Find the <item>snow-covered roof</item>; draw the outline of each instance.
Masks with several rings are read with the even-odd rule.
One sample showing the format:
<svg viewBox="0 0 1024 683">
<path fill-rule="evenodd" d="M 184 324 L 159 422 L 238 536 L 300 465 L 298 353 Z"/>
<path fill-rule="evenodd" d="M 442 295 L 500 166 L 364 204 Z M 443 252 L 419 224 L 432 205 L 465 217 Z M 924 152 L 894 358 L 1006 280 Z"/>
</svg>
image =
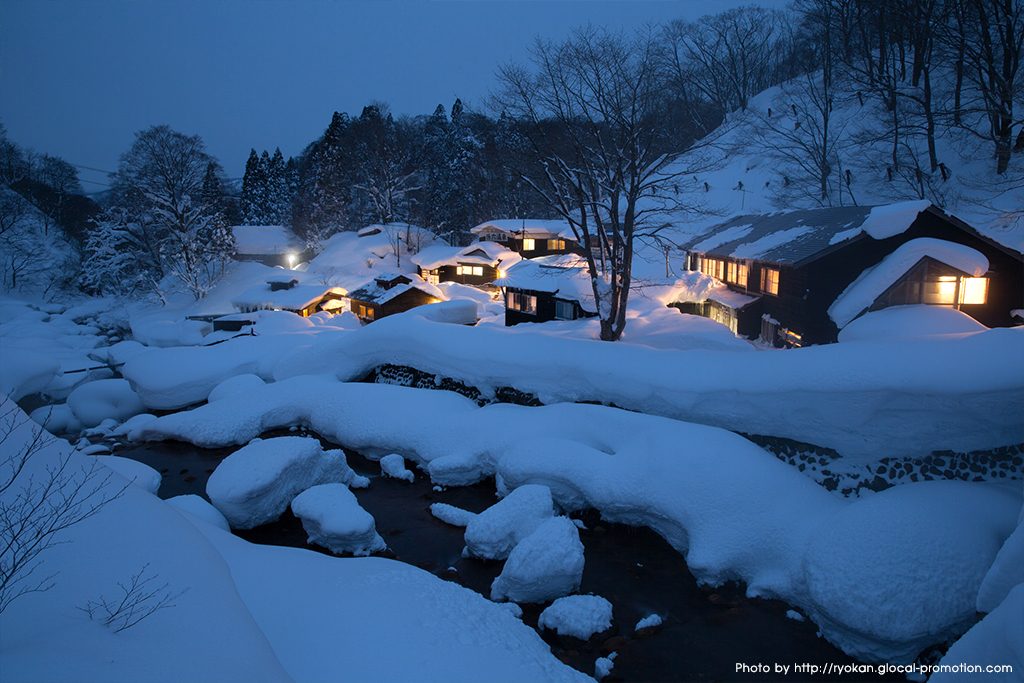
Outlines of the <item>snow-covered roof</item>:
<svg viewBox="0 0 1024 683">
<path fill-rule="evenodd" d="M 507 262 L 520 259 L 519 255 L 503 246 L 493 242 L 484 241 L 475 243 L 466 247 L 449 247 L 441 245 L 428 247 L 408 259 L 424 270 L 432 270 L 445 266 L 464 264 L 477 264 L 495 266 L 499 263 Z"/>
<path fill-rule="evenodd" d="M 885 239 L 905 232 L 921 213 L 932 205 L 926 201 L 914 201 L 874 207 L 835 207 L 819 209 L 787 211 L 769 214 L 736 216 L 713 227 L 681 246 L 684 250 L 716 256 L 801 264 L 821 255 L 834 246 L 864 234 L 874 239 Z"/>
<path fill-rule="evenodd" d="M 237 253 L 248 255 L 265 255 L 303 252 L 306 248 L 305 243 L 286 227 L 277 225 L 261 226 L 242 225 L 231 227 L 235 240 Z"/>
<path fill-rule="evenodd" d="M 485 222 L 471 229 L 470 233 L 477 234 L 492 232 L 499 232 L 514 235 L 533 237 L 543 236 L 560 237 L 566 239 L 576 239 L 570 224 L 566 221 L 560 220 L 514 219 L 500 219 Z"/>
<path fill-rule="evenodd" d="M 282 283 L 286 284 L 291 283 L 298 283 L 299 278 L 289 271 L 274 273 L 265 278 L 267 283 Z"/>
<path fill-rule="evenodd" d="M 564 254 L 522 260 L 510 266 L 504 278 L 495 279 L 494 284 L 503 287 L 551 293 L 562 299 L 578 302 L 585 311 L 596 312 L 594 297 L 586 262 L 576 254 Z"/>
<path fill-rule="evenodd" d="M 989 267 L 988 259 L 981 253 L 967 246 L 947 241 L 929 238 L 918 238 L 905 243 L 874 266 L 866 270 L 839 295 L 828 311 L 830 317 L 841 329 L 872 305 L 874 301 L 923 258 L 929 257 L 946 264 L 970 276 L 979 277 L 985 274 Z"/>
<path fill-rule="evenodd" d="M 650 297 L 666 305 L 677 303 L 700 303 L 709 299 L 717 301 L 737 310 L 755 301 L 759 298 L 733 291 L 724 284 L 708 275 L 695 271 L 688 271 L 672 281 L 660 286 L 644 288 L 649 292 Z"/>
<path fill-rule="evenodd" d="M 347 293 L 343 288 L 318 285 L 297 285 L 291 288 L 271 291 L 269 285 L 261 285 L 249 289 L 239 296 L 231 300 L 232 304 L 241 309 L 252 309 L 265 308 L 297 311 L 307 307 L 321 299 L 330 292 L 342 297 Z"/>
</svg>

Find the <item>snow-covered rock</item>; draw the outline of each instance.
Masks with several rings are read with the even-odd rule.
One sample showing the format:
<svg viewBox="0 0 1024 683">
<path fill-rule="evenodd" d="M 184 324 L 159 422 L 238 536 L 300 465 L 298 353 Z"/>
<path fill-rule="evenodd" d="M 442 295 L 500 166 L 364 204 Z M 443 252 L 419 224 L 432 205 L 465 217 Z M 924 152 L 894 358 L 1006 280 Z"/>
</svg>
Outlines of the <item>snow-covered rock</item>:
<svg viewBox="0 0 1024 683">
<path fill-rule="evenodd" d="M 400 454 L 390 454 L 381 458 L 379 462 L 383 474 L 388 477 L 404 480 L 410 483 L 414 481 L 414 474 L 405 467 L 405 460 Z"/>
<path fill-rule="evenodd" d="M 122 422 L 145 411 L 145 407 L 126 379 L 104 379 L 82 385 L 73 390 L 67 399 L 67 403 L 81 423 L 87 427 L 94 427 L 109 418 Z"/>
<path fill-rule="evenodd" d="M 45 428 L 51 433 L 57 435 L 80 433 L 85 427 L 66 404 L 55 404 L 39 407 L 30 414 L 31 419 Z"/>
<path fill-rule="evenodd" d="M 230 532 L 230 526 L 225 518 L 215 507 L 202 497 L 194 494 L 188 494 L 171 497 L 164 502 L 172 506 L 192 514 L 225 531 Z"/>
<path fill-rule="evenodd" d="M 553 506 L 550 489 L 539 485 L 526 485 L 517 488 L 500 501 L 472 518 L 467 525 L 465 535 L 466 548 L 471 556 L 483 559 L 499 560 L 507 558 L 517 544 L 536 530 L 553 515 Z"/>
<path fill-rule="evenodd" d="M 327 548 L 337 555 L 347 552 L 357 555 L 366 555 L 386 549 L 386 544 L 376 531 L 374 518 L 360 506 L 355 496 L 344 483 L 316 485 L 299 494 L 291 503 L 292 512 L 301 519 L 303 526 L 309 537 L 307 542 Z"/>
<path fill-rule="evenodd" d="M 119 474 L 134 484 L 154 495 L 158 493 L 162 480 L 162 476 L 159 472 L 145 464 L 129 458 L 107 455 L 92 456 L 100 463 Z"/>
<path fill-rule="evenodd" d="M 142 413 L 127 420 L 122 424 L 111 431 L 112 435 L 123 436 L 128 435 L 136 428 L 152 420 L 157 419 L 155 415 L 148 413 Z"/>
<path fill-rule="evenodd" d="M 614 660 L 617 656 L 617 652 L 612 652 L 606 657 L 600 657 L 595 660 L 595 672 L 594 677 L 597 681 L 601 681 L 610 674 L 614 666 Z"/>
<path fill-rule="evenodd" d="M 0 393 L 16 401 L 28 395 L 42 391 L 52 382 L 61 368 L 60 362 L 46 354 L 23 348 L 12 348 L 6 343 L 3 352 L 0 356 Z"/>
<path fill-rule="evenodd" d="M 226 517 L 233 529 L 249 529 L 277 519 L 299 493 L 318 484 L 339 483 L 360 487 L 368 485 L 368 480 L 354 473 L 348 465 L 343 450 L 324 451 L 317 439 L 298 437 L 280 437 L 271 439 L 254 441 L 223 460 L 211 475 L 207 483 L 206 492 L 214 506 Z"/>
<path fill-rule="evenodd" d="M 500 574 L 491 585 L 491 599 L 497 601 L 507 600 L 519 603 L 541 603 L 568 595 L 579 587 L 585 563 L 583 545 L 579 539 L 577 528 L 568 517 L 553 517 L 544 522 L 539 528 L 520 542 L 511 552 Z"/>
<path fill-rule="evenodd" d="M 570 636 L 586 641 L 595 634 L 606 631 L 612 627 L 612 604 L 603 597 L 591 595 L 570 595 L 556 600 L 541 613 L 538 620 L 538 627 L 555 631 L 559 635 Z"/>
<path fill-rule="evenodd" d="M 866 660 L 910 663 L 925 645 L 965 632 L 974 621 L 979 587 L 1001 546 L 1016 524 L 1021 504 L 1020 496 L 1003 485 L 974 484 L 956 481 L 934 481 L 894 487 L 857 501 L 826 520 L 809 540 L 805 562 L 808 614 L 831 641 L 853 656 Z M 916 561 L 906 561 L 910 552 Z"/>
<path fill-rule="evenodd" d="M 645 617 L 638 621 L 634 628 L 634 631 L 639 631 L 643 629 L 656 628 L 663 624 L 663 620 L 661 616 L 657 614 L 652 614 L 646 617 Z"/>
<path fill-rule="evenodd" d="M 430 507 L 431 514 L 435 517 L 448 524 L 460 527 L 466 527 L 478 514 L 444 503 L 433 503 Z"/>
<path fill-rule="evenodd" d="M 241 374 L 230 378 L 217 385 L 210 393 L 207 399 L 209 402 L 213 402 L 236 393 L 249 391 L 267 384 L 259 376 L 252 374 Z"/>
</svg>

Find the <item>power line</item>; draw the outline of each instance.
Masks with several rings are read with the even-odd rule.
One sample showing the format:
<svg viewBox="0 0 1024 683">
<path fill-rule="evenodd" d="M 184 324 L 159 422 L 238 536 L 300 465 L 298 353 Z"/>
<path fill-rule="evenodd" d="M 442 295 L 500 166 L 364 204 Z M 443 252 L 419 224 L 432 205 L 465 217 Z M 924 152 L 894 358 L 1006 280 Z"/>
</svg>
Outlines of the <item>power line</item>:
<svg viewBox="0 0 1024 683">
<path fill-rule="evenodd" d="M 112 172 L 91 167 L 83 165 L 72 163 L 71 165 L 77 168 L 103 173 L 108 175 L 112 175 Z"/>
</svg>

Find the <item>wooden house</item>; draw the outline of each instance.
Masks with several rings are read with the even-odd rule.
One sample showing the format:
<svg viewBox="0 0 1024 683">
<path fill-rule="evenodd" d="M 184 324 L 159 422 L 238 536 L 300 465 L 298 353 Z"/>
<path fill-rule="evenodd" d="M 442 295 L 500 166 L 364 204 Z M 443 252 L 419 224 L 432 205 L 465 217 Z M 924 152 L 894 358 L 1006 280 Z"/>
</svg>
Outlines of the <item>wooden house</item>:
<svg viewBox="0 0 1024 683">
<path fill-rule="evenodd" d="M 421 280 L 416 276 L 411 277 L 403 274 L 384 273 L 348 294 L 351 310 L 365 323 L 427 304 L 439 302 L 444 300 L 442 293 L 429 283 L 412 280 Z"/>
<path fill-rule="evenodd" d="M 504 277 L 495 280 L 494 284 L 502 287 L 505 303 L 505 325 L 510 326 L 525 322 L 544 322 L 552 320 L 572 320 L 596 315 L 597 311 L 585 261 L 574 255 L 552 256 L 520 261 L 510 266 Z"/>
<path fill-rule="evenodd" d="M 703 272 L 727 286 L 706 300 L 679 305 L 683 311 L 704 315 L 729 325 L 736 333 L 778 346 L 799 346 L 836 341 L 840 328 L 866 312 L 895 305 L 928 304 L 957 308 L 990 327 L 1013 325 L 1011 310 L 1024 308 L 1024 258 L 1020 253 L 986 237 L 962 221 L 923 201 L 876 207 L 841 207 L 739 216 L 715 226 L 683 245 L 688 269 Z"/>
<path fill-rule="evenodd" d="M 520 256 L 502 245 L 492 242 L 478 242 L 466 247 L 430 246 L 410 258 L 411 262 L 417 265 L 418 273 L 426 282 L 436 285 L 442 282 L 455 282 L 461 284 L 476 286 L 488 285 L 503 274 L 503 269 L 520 260 Z"/>
<path fill-rule="evenodd" d="M 477 236 L 479 242 L 494 242 L 520 254 L 524 258 L 533 258 L 557 254 L 568 254 L 577 250 L 577 245 L 571 225 L 565 220 L 501 219 L 483 223 L 471 229 L 471 233 Z"/>
<path fill-rule="evenodd" d="M 286 271 L 269 276 L 265 284 L 250 289 L 230 302 L 240 313 L 249 313 L 260 310 L 281 310 L 290 311 L 304 317 L 320 311 L 335 311 L 343 301 L 347 290 L 340 287 L 333 287 L 322 285 L 299 285 L 299 279 L 292 273 Z"/>
</svg>

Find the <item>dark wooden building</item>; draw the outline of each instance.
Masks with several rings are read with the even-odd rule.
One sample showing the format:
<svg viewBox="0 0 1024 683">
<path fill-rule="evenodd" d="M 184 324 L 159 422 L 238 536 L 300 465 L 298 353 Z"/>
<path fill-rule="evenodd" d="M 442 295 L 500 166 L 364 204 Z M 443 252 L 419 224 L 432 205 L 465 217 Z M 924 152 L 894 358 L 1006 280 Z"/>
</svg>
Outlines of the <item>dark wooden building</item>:
<svg viewBox="0 0 1024 683">
<path fill-rule="evenodd" d="M 439 292 L 427 283 L 415 282 L 408 276 L 400 274 L 384 273 L 354 291 L 348 294 L 351 310 L 365 323 L 427 304 L 434 303 L 443 300 Z"/>
<path fill-rule="evenodd" d="M 683 311 L 703 314 L 730 325 L 738 334 L 778 346 L 802 346 L 836 341 L 840 328 L 866 312 L 895 305 L 928 304 L 957 308 L 990 327 L 1014 325 L 1011 310 L 1024 308 L 1024 257 L 926 202 L 909 202 L 885 207 L 842 207 L 733 217 L 681 246 L 687 253 L 687 268 L 703 272 L 725 284 L 730 292 L 745 296 L 733 303 L 711 300 L 678 305 Z"/>
<path fill-rule="evenodd" d="M 574 234 L 568 222 L 556 220 L 514 219 L 502 219 L 483 223 L 471 229 L 471 233 L 477 236 L 480 242 L 494 242 L 520 254 L 524 258 L 531 258 L 572 253 L 578 249 Z"/>
<path fill-rule="evenodd" d="M 457 247 L 435 246 L 425 248 L 410 258 L 411 262 L 417 265 L 418 273 L 426 282 L 437 285 L 442 282 L 453 282 L 473 286 L 486 286 L 503 275 L 503 268 L 521 259 L 518 254 L 499 244 L 492 242 L 479 242 L 466 247 Z"/>
<path fill-rule="evenodd" d="M 576 256 L 550 256 L 531 260 L 523 260 L 511 266 L 505 277 L 497 280 L 493 283 L 501 287 L 504 297 L 506 327 L 526 322 L 544 322 L 554 320 L 570 320 L 596 316 L 596 308 L 587 269 Z"/>
<path fill-rule="evenodd" d="M 345 294 L 344 288 L 321 285 L 300 285 L 298 278 L 288 272 L 279 272 L 267 278 L 266 284 L 251 288 L 230 302 L 240 313 L 249 313 L 261 310 L 283 310 L 292 312 L 305 317 L 321 311 L 336 311 L 340 306 Z"/>
</svg>

